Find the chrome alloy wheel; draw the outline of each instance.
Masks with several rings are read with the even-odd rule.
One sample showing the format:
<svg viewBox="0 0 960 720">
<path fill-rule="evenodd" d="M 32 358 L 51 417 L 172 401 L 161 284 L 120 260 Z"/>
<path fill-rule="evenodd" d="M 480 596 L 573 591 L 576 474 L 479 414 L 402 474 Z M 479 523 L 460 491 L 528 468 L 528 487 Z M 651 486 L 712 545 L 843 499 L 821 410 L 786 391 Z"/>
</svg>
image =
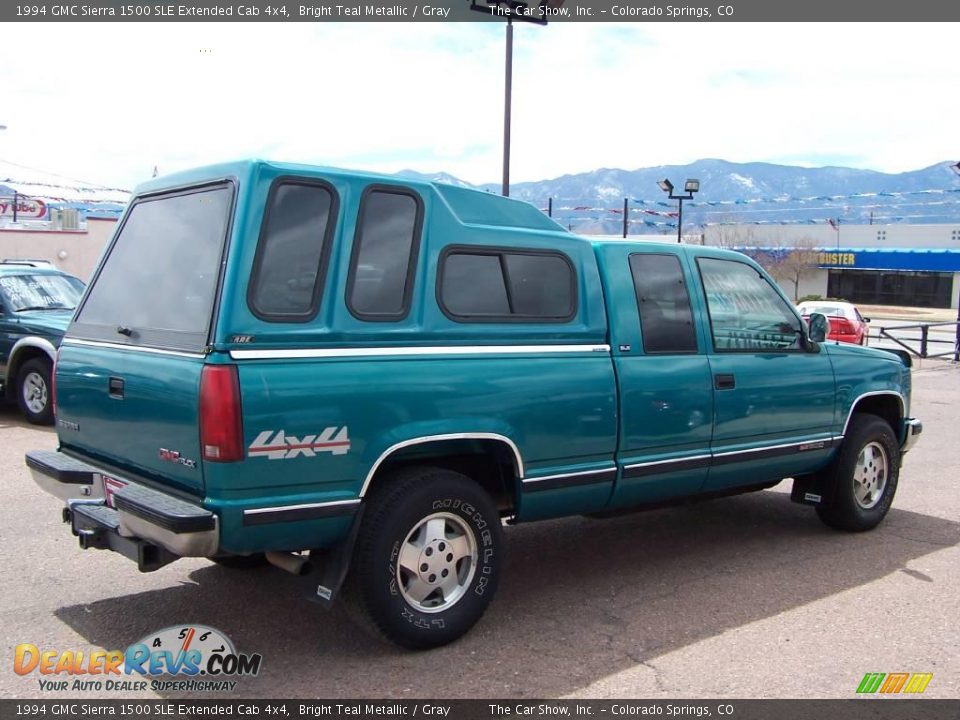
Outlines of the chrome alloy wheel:
<svg viewBox="0 0 960 720">
<path fill-rule="evenodd" d="M 864 509 L 871 509 L 879 503 L 887 483 L 889 467 L 889 461 L 886 451 L 880 443 L 873 441 L 864 446 L 858 456 L 853 475 L 854 493 L 857 504 Z"/>
<path fill-rule="evenodd" d="M 29 372 L 24 378 L 21 391 L 24 403 L 29 410 L 35 414 L 39 414 L 43 412 L 47 406 L 48 400 L 48 390 L 46 381 L 38 372 Z"/>
<path fill-rule="evenodd" d="M 409 533 L 401 546 L 396 567 L 397 583 L 403 598 L 412 606 L 423 613 L 434 613 L 447 610 L 461 599 L 470 585 L 477 566 L 478 550 L 477 541 L 473 531 L 460 517 L 440 511 L 423 518 Z"/>
</svg>

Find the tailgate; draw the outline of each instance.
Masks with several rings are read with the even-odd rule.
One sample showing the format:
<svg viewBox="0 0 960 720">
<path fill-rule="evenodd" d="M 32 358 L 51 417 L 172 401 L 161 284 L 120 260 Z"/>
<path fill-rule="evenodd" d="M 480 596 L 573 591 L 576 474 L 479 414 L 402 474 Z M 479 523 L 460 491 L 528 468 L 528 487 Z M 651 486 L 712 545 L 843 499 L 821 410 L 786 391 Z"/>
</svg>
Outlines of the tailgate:
<svg viewBox="0 0 960 720">
<path fill-rule="evenodd" d="M 203 491 L 203 481 L 198 422 L 199 382 L 204 358 L 154 353 L 77 343 L 67 340 L 61 348 L 56 370 L 56 387 L 58 430 L 62 446 L 103 460 L 133 473 L 179 486 L 190 491 Z"/>
</svg>

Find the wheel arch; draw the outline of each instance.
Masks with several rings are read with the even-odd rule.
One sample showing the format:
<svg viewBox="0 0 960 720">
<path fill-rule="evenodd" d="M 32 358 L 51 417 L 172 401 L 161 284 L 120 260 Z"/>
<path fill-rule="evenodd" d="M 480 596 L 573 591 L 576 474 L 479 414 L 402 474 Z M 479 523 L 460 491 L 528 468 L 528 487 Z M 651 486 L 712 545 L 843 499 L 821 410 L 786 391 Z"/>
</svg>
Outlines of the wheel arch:
<svg viewBox="0 0 960 720">
<path fill-rule="evenodd" d="M 53 363 L 56 356 L 56 349 L 50 341 L 41 337 L 30 336 L 19 339 L 12 347 L 6 371 L 5 393 L 8 399 L 15 396 L 15 387 L 21 366 L 29 360 L 40 357 L 45 357 Z"/>
<path fill-rule="evenodd" d="M 906 413 L 906 403 L 904 397 L 901 393 L 891 390 L 878 390 L 863 393 L 857 396 L 851 405 L 844 424 L 842 435 L 846 437 L 851 420 L 855 414 L 873 414 L 886 421 L 890 426 L 896 438 L 900 438 L 902 421 Z"/>
<path fill-rule="evenodd" d="M 505 435 L 487 432 L 461 432 L 455 433 L 414 437 L 395 443 L 381 452 L 367 473 L 359 495 L 361 499 L 393 470 L 413 465 L 441 467 L 466 475 L 489 493 L 502 513 L 510 513 L 516 510 L 519 486 L 524 473 L 523 459 L 517 444 Z"/>
</svg>

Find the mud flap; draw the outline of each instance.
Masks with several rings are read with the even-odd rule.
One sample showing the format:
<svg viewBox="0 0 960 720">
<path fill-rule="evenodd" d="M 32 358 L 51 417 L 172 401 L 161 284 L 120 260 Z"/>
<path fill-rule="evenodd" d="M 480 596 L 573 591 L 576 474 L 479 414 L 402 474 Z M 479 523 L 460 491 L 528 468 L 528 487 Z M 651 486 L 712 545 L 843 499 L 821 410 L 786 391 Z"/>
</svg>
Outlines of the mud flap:
<svg viewBox="0 0 960 720">
<path fill-rule="evenodd" d="M 308 600 L 319 604 L 327 610 L 331 609 L 338 593 L 348 573 L 355 543 L 358 535 L 365 506 L 361 505 L 354 517 L 351 528 L 346 538 L 335 548 L 311 552 L 311 562 L 315 569 L 303 578 L 306 588 Z"/>
<path fill-rule="evenodd" d="M 835 490 L 835 471 L 832 462 L 831 465 L 816 473 L 794 478 L 790 497 L 791 501 L 801 504 L 816 506 L 825 504 L 830 500 Z"/>
</svg>

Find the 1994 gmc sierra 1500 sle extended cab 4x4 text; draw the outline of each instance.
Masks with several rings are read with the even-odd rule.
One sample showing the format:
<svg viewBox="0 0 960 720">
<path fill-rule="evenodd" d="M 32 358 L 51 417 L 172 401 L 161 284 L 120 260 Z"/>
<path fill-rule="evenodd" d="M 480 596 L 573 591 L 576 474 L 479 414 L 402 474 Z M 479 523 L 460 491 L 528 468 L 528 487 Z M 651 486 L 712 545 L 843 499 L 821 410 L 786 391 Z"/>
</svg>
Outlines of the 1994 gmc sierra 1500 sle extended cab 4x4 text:
<svg viewBox="0 0 960 720">
<path fill-rule="evenodd" d="M 40 486 L 66 501 L 64 516 L 84 548 L 108 548 L 132 557 L 145 572 L 183 556 L 206 557 L 235 568 L 264 560 L 307 576 L 312 595 L 327 602 L 343 587 L 385 636 L 407 647 L 430 647 L 453 641 L 478 621 L 495 592 L 503 561 L 502 520 L 519 522 L 759 490 L 793 477 L 793 500 L 814 505 L 824 523 L 850 532 L 871 529 L 884 518 L 895 494 L 902 456 L 922 430 L 909 415 L 910 369 L 906 355 L 824 342 L 825 318 L 812 316 L 809 329 L 763 269 L 741 254 L 698 246 L 620 241 L 594 242 L 569 234 L 529 204 L 466 189 L 330 169 L 252 161 L 216 166 L 151 181 L 139 188 L 80 305 L 59 351 L 54 380 L 59 451 L 31 451 L 26 460 Z"/>
</svg>

